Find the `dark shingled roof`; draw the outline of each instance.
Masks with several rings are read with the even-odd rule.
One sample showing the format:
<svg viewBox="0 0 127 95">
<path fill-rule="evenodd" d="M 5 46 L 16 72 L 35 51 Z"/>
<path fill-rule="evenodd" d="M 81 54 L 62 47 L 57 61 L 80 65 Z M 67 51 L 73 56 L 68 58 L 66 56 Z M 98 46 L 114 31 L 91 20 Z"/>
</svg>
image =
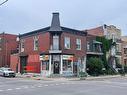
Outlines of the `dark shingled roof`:
<svg viewBox="0 0 127 95">
<path fill-rule="evenodd" d="M 49 31 L 62 31 L 60 24 L 59 15 L 59 13 L 53 13 L 53 16 L 51 25 Z"/>
<path fill-rule="evenodd" d="M 53 13 L 53 16 L 51 26 L 49 27 L 44 28 L 30 32 L 20 35 L 18 36 L 20 37 L 24 37 L 28 36 L 26 37 L 34 35 L 38 33 L 43 33 L 47 32 L 56 33 L 60 33 L 64 32 L 73 34 L 77 35 L 86 36 L 87 34 L 87 32 L 82 31 L 69 28 L 63 27 L 60 26 L 59 13 Z"/>
</svg>

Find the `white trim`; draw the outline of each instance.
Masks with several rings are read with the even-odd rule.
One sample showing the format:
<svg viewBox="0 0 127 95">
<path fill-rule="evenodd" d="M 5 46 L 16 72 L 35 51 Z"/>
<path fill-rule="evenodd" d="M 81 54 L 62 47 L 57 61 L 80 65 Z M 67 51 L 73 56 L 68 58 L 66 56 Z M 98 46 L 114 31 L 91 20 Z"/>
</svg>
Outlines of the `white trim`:
<svg viewBox="0 0 127 95">
<path fill-rule="evenodd" d="M 60 74 L 63 74 L 63 55 L 61 55 L 61 60 L 60 64 L 61 62 L 60 67 Z"/>
<path fill-rule="evenodd" d="M 51 57 L 53 56 L 49 55 L 49 76 L 51 73 L 51 60 L 52 62 L 51 58 L 52 59 Z"/>
</svg>

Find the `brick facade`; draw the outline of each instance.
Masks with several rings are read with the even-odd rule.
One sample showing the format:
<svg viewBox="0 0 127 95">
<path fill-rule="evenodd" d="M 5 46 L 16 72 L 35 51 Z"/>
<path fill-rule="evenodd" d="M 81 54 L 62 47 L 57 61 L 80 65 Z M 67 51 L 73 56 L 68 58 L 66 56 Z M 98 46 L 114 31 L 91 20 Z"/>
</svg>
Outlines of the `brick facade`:
<svg viewBox="0 0 127 95">
<path fill-rule="evenodd" d="M 18 46 L 18 42 L 16 41 L 17 35 L 8 34 L 4 33 L 3 33 L 1 34 L 0 35 L 0 67 L 8 66 L 9 68 L 10 64 L 10 56 L 13 51 L 17 51 Z"/>
</svg>

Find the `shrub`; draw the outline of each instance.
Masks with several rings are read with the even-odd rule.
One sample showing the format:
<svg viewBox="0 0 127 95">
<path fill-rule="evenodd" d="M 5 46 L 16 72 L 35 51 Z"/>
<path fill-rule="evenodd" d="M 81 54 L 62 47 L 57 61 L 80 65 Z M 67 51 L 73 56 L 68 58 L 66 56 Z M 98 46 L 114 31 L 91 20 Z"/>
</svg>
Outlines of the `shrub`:
<svg viewBox="0 0 127 95">
<path fill-rule="evenodd" d="M 103 70 L 102 70 L 104 67 L 103 63 L 101 59 L 94 57 L 96 58 L 92 57 L 88 60 L 87 69 L 88 67 L 88 72 L 90 75 L 97 76 L 101 74 L 103 74 Z"/>
</svg>

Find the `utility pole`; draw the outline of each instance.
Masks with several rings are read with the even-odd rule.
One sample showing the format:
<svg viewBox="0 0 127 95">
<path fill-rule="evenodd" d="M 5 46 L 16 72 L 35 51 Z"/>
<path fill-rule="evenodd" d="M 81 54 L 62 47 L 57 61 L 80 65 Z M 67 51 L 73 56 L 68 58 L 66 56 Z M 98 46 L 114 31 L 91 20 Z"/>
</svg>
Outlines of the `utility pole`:
<svg viewBox="0 0 127 95">
<path fill-rule="evenodd" d="M 0 2 L 0 6 L 1 6 L 7 2 L 9 0 L 6 0 L 1 3 Z"/>
</svg>

